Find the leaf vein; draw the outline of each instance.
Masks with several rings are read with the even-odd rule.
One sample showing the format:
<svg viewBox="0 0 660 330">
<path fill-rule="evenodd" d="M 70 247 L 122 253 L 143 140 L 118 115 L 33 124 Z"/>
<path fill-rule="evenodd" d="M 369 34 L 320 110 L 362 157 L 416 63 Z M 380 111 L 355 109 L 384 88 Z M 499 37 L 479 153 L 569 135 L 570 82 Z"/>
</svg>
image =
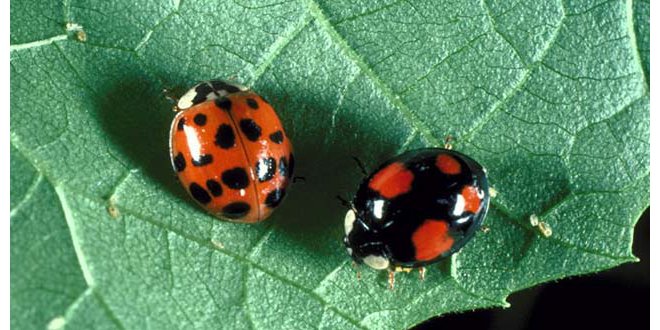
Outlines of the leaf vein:
<svg viewBox="0 0 660 330">
<path fill-rule="evenodd" d="M 201 283 L 204 287 L 204 289 L 219 312 L 224 309 L 216 299 L 215 296 L 216 296 L 208 285 L 208 281 L 203 280 L 198 274 L 198 272 L 192 272 L 197 280 L 197 283 Z M 171 235 L 177 235 L 172 232 L 168 232 L 166 241 L 167 245 L 168 252 L 171 248 L 171 242 L 170 244 Z M 172 276 L 172 282 L 174 277 L 174 273 L 172 267 L 170 252 L 169 251 L 167 256 L 169 265 L 170 272 Z M 184 262 L 188 269 L 194 269 L 195 267 L 188 260 L 188 258 L 182 258 Z M 173 284 L 169 287 L 173 288 Z"/>
<path fill-rule="evenodd" d="M 493 15 L 490 7 L 486 4 L 485 0 L 480 0 L 481 5 L 488 18 L 489 23 L 493 31 L 503 39 L 514 51 L 519 60 L 524 63 L 525 61 L 519 49 L 513 45 L 512 41 L 503 33 L 498 29 L 495 19 Z"/>
<path fill-rule="evenodd" d="M 52 37 L 40 40 L 20 44 L 16 44 L 10 45 L 10 52 L 29 49 L 43 46 L 52 44 L 57 41 L 67 40 L 68 34 L 62 34 L 58 35 Z"/>
<path fill-rule="evenodd" d="M 322 287 L 324 283 L 330 279 L 340 270 L 348 263 L 348 260 L 346 260 L 342 262 L 335 268 L 326 275 L 312 291 L 315 292 Z"/>
<path fill-rule="evenodd" d="M 129 209 L 125 209 L 124 213 L 130 214 L 137 218 L 146 222 L 156 227 L 181 237 L 197 244 L 202 247 L 216 251 L 234 259 L 241 263 L 258 270 L 271 277 L 285 284 L 293 287 L 306 294 L 313 299 L 318 301 L 321 305 L 326 306 L 340 316 L 360 328 L 364 328 L 357 321 L 346 314 L 324 299 L 316 293 L 295 282 L 260 265 L 256 262 L 248 258 L 221 248 L 208 241 L 192 236 L 171 227 L 165 224 L 160 223 L 143 215 L 138 212 Z"/>
<path fill-rule="evenodd" d="M 338 25 L 342 23 L 348 22 L 360 18 L 375 14 L 379 12 L 383 11 L 399 4 L 405 1 L 408 2 L 405 0 L 398 0 L 391 3 L 383 5 L 382 7 L 375 8 L 355 15 L 346 17 L 336 21 L 332 22 L 334 25 Z M 414 8 L 412 5 L 410 6 Z"/>
<path fill-rule="evenodd" d="M 627 0 L 626 9 L 627 24 L 630 43 L 633 53 L 633 55 L 639 67 L 644 85 L 645 94 L 649 94 L 649 83 L 646 78 L 646 75 L 640 53 L 640 50 L 637 43 L 637 38 L 634 27 L 633 1 L 634 0 Z"/>
<path fill-rule="evenodd" d="M 249 275 L 249 265 L 245 265 L 242 275 L 242 293 L 241 297 L 242 301 L 243 309 L 251 329 L 256 329 L 248 304 L 248 296 L 249 292 L 247 283 Z"/>
<path fill-rule="evenodd" d="M 340 35 L 327 18 L 315 0 L 304 0 L 311 14 L 324 30 L 330 39 L 334 41 L 339 48 L 349 60 L 355 64 L 372 82 L 382 92 L 383 96 L 401 112 L 411 126 L 417 128 L 419 132 L 423 134 L 426 140 L 436 145 L 442 145 L 440 141 L 431 133 L 431 129 L 412 112 L 389 87 L 385 84 L 356 52 L 350 47 L 345 39 Z"/>
<path fill-rule="evenodd" d="M 529 79 L 533 70 L 543 61 L 552 47 L 553 47 L 566 18 L 566 11 L 562 0 L 562 16 L 548 42 L 536 61 L 533 62 L 526 66 L 524 74 L 512 88 L 507 92 L 503 98 L 495 102 L 489 111 L 473 124 L 471 129 L 464 134 L 464 139 L 469 141 L 473 136 L 473 134 L 481 129 L 488 121 L 496 113 L 513 97 L 522 90 L 524 85 Z"/>
<path fill-rule="evenodd" d="M 249 83 L 250 86 L 261 77 L 274 61 L 281 53 L 304 29 L 311 21 L 311 17 L 305 15 L 293 24 L 269 46 L 257 67 L 252 72 L 253 76 Z"/>
<path fill-rule="evenodd" d="M 126 328 L 122 323 L 121 321 L 110 307 L 109 305 L 97 290 L 92 289 L 91 292 L 94 297 L 99 303 L 99 304 L 106 313 L 111 320 L 121 329 L 126 329 Z"/>
<path fill-rule="evenodd" d="M 502 305 L 502 301 L 494 298 L 492 298 L 480 293 L 473 292 L 462 285 L 460 283 L 454 276 L 450 276 L 450 281 L 453 282 L 458 289 L 465 294 L 472 297 L 492 304 L 498 306 L 498 305 Z M 509 304 L 505 303 L 505 306 Z"/>
<path fill-rule="evenodd" d="M 29 186 L 22 198 L 15 206 L 15 207 L 10 210 L 10 218 L 16 215 L 16 214 L 27 202 L 32 196 L 35 192 L 40 183 L 43 181 L 43 175 L 39 173 L 32 181 Z"/>
<path fill-rule="evenodd" d="M 248 252 L 247 255 L 250 259 L 254 257 L 258 254 L 260 250 L 262 245 L 267 241 L 274 231 L 275 227 L 274 225 L 270 225 L 264 232 L 261 236 Z"/>
<path fill-rule="evenodd" d="M 360 75 L 358 74 L 353 74 L 350 78 L 346 83 L 339 93 L 337 102 L 334 108 L 331 113 L 330 126 L 328 129 L 324 139 L 324 145 L 330 145 L 330 144 L 334 138 L 334 132 L 336 128 L 336 116 L 338 115 L 339 111 L 344 103 L 346 93 L 349 88 L 355 81 Z"/>
<path fill-rule="evenodd" d="M 399 154 L 407 150 L 407 149 L 414 140 L 418 133 L 416 129 L 417 128 L 413 128 L 408 136 L 404 141 L 400 147 L 397 151 L 396 154 Z"/>
</svg>

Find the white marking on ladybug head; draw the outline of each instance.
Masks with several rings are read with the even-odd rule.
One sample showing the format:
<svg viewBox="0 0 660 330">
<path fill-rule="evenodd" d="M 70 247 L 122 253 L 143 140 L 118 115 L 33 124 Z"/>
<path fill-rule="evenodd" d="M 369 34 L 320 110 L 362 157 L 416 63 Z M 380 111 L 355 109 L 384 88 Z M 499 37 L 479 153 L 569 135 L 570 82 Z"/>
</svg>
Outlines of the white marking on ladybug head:
<svg viewBox="0 0 660 330">
<path fill-rule="evenodd" d="M 346 249 L 348 254 L 351 256 L 353 255 L 353 251 L 352 248 L 348 247 Z"/>
<path fill-rule="evenodd" d="M 382 219 L 383 213 L 383 209 L 385 202 L 385 201 L 381 199 L 382 200 L 377 200 L 373 202 L 373 212 L 374 216 L 378 219 Z"/>
<path fill-rule="evenodd" d="M 460 194 L 457 194 L 456 201 L 456 202 L 452 211 L 452 215 L 456 216 L 460 216 L 464 212 L 465 208 L 465 201 L 464 197 Z"/>
<path fill-rule="evenodd" d="M 218 99 L 226 96 L 230 94 L 224 87 L 216 89 L 217 88 L 213 86 L 213 82 L 206 81 L 201 83 L 194 86 L 190 89 L 178 100 L 177 104 L 178 110 L 184 110 L 189 108 L 194 105 L 193 101 L 198 95 L 197 88 L 202 85 L 206 85 L 212 90 L 205 96 L 205 101 Z M 243 92 L 248 90 L 248 88 L 242 85 L 231 82 L 225 81 L 223 79 L 222 84 L 233 87 Z"/>
<path fill-rule="evenodd" d="M 374 269 L 380 270 L 385 269 L 389 267 L 389 260 L 381 256 L 371 255 L 369 255 L 364 258 L 363 257 L 363 262 L 368 266 Z"/>
<path fill-rule="evenodd" d="M 347 235 L 352 231 L 353 227 L 353 225 L 356 219 L 356 215 L 354 211 L 350 209 L 346 212 L 344 224 L 345 230 L 345 234 Z"/>
<path fill-rule="evenodd" d="M 184 110 L 193 106 L 193 100 L 196 96 L 197 95 L 196 88 L 201 84 L 197 84 L 199 85 L 196 85 L 185 93 L 184 95 L 180 97 L 177 103 L 177 107 L 181 110 Z"/>
</svg>

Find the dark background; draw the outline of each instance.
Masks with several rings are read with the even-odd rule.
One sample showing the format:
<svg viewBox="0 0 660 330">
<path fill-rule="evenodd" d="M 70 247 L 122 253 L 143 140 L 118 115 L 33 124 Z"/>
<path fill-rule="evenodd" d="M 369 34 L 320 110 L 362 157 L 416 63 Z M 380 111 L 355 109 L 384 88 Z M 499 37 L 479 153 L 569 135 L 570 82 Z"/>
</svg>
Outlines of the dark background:
<svg viewBox="0 0 660 330">
<path fill-rule="evenodd" d="M 544 284 L 515 293 L 506 299 L 512 306 L 507 309 L 494 309 L 448 315 L 431 319 L 413 328 L 414 330 L 437 329 L 504 329 L 508 330 L 537 329 L 563 330 L 584 328 L 589 329 L 648 329 L 650 314 L 650 209 L 647 209 L 636 224 L 633 246 L 634 253 L 641 261 L 637 263 L 627 263 L 613 269 L 595 274 L 561 280 L 557 282 Z"/>
</svg>

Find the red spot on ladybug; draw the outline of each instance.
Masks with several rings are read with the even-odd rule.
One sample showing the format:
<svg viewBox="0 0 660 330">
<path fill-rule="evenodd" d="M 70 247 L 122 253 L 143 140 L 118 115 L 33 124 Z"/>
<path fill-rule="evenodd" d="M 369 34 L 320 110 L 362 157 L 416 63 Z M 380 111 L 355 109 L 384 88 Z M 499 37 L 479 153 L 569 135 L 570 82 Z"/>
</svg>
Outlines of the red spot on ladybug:
<svg viewBox="0 0 660 330">
<path fill-rule="evenodd" d="M 442 173 L 450 175 L 455 175 L 461 173 L 461 166 L 459 162 L 453 157 L 449 155 L 445 154 L 440 154 L 436 159 L 436 166 Z"/>
<path fill-rule="evenodd" d="M 406 193 L 411 190 L 411 185 L 415 175 L 400 162 L 394 162 L 377 172 L 372 178 L 369 183 L 369 188 L 377 192 L 382 196 L 386 198 L 391 199 L 395 197 Z"/>
<path fill-rule="evenodd" d="M 432 260 L 444 253 L 450 250 L 455 240 L 449 235 L 449 227 L 447 222 L 442 220 L 426 219 L 415 231 L 412 236 L 412 240 L 415 248 L 415 258 L 419 261 L 427 261 Z"/>
<path fill-rule="evenodd" d="M 466 186 L 461 190 L 461 195 L 465 201 L 465 205 L 464 210 L 473 213 L 477 213 L 481 205 L 481 199 L 478 192 L 477 188 L 473 186 Z"/>
</svg>

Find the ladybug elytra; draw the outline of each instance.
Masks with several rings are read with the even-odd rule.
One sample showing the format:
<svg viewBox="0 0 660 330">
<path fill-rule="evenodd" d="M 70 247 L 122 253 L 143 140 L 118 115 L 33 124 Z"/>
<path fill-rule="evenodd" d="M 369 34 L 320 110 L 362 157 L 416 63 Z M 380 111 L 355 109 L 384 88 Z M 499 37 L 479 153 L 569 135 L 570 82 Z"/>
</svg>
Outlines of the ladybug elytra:
<svg viewBox="0 0 660 330">
<path fill-rule="evenodd" d="M 294 162 L 291 144 L 274 109 L 262 97 L 243 86 L 220 80 L 201 82 L 192 88 L 179 99 L 176 107 L 179 111 L 173 120 L 170 131 L 170 154 L 173 168 L 182 184 L 195 201 L 216 217 L 238 222 L 254 223 L 266 219 L 282 201 L 293 173 Z"/>
</svg>

